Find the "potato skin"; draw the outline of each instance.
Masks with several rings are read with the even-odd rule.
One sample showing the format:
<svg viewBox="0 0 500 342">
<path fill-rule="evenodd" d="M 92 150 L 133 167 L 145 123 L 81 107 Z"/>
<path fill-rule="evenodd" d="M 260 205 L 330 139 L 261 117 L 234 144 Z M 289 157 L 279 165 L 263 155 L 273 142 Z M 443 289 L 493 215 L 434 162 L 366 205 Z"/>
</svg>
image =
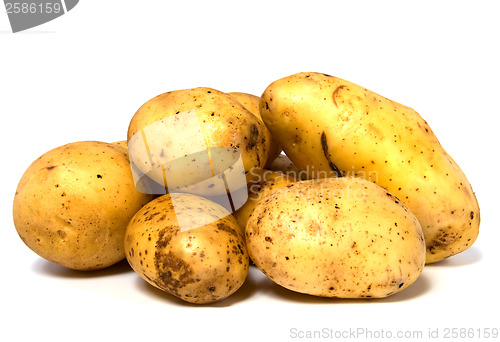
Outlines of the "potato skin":
<svg viewBox="0 0 500 342">
<path fill-rule="evenodd" d="M 248 218 L 260 200 L 273 190 L 273 189 L 290 184 L 296 181 L 296 179 L 283 173 L 264 169 L 255 169 L 250 172 L 256 177 L 251 177 L 256 180 L 253 184 L 249 184 L 248 199 L 243 206 L 234 212 L 234 216 L 243 232 L 244 233 Z"/>
<path fill-rule="evenodd" d="M 479 205 L 468 180 L 457 164 L 445 151 L 427 123 L 416 111 L 379 95 L 353 83 L 328 75 L 316 73 L 298 73 L 273 82 L 265 91 L 261 98 L 261 114 L 266 125 L 295 165 L 300 169 L 329 174 L 339 172 L 343 174 L 359 176 L 374 182 L 403 200 L 419 220 L 425 235 L 427 250 L 427 263 L 433 263 L 458 253 L 470 247 L 478 237 L 480 218 Z"/>
<path fill-rule="evenodd" d="M 262 120 L 251 113 L 238 101 L 233 96 L 211 88 L 200 87 L 173 91 L 156 96 L 142 105 L 131 119 L 128 130 L 128 142 L 131 137 L 142 129 L 160 120 L 194 109 L 201 127 L 202 133 L 207 147 L 217 146 L 222 147 L 231 147 L 237 149 L 241 155 L 245 171 L 249 172 L 252 168 L 259 168 L 264 166 L 268 158 L 270 143 L 267 130 Z M 163 175 L 160 174 L 156 176 L 161 184 L 163 181 Z"/>
<path fill-rule="evenodd" d="M 19 235 L 28 247 L 43 258 L 75 270 L 94 270 L 104 268 L 124 259 L 123 239 L 126 226 L 134 214 L 151 199 L 150 195 L 139 193 L 134 186 L 127 154 L 123 147 L 96 141 L 84 141 L 67 144 L 49 151 L 33 162 L 25 172 L 18 185 L 13 204 L 13 216 L 16 229 Z"/>
<path fill-rule="evenodd" d="M 260 201 L 249 218 L 246 229 L 247 246 L 251 258 L 258 268 L 277 284 L 294 291 L 318 296 L 348 298 L 386 297 L 402 290 L 414 282 L 423 270 L 426 254 L 423 234 L 418 221 L 408 208 L 394 196 L 375 184 L 360 178 L 344 177 L 300 181 L 274 190 Z"/>
<path fill-rule="evenodd" d="M 127 228 L 124 242 L 127 260 L 133 269 L 150 284 L 187 302 L 198 304 L 212 303 L 228 297 L 241 287 L 248 273 L 249 261 L 244 239 L 235 219 L 223 208 L 217 204 L 198 196 L 187 194 L 172 194 L 175 198 L 175 213 L 171 195 L 167 194 L 155 199 L 139 210 L 130 222 Z M 194 220 L 210 218 L 217 220 L 197 228 L 181 231 L 179 227 L 176 215 L 187 215 Z"/>
<path fill-rule="evenodd" d="M 254 95 L 242 92 L 229 92 L 228 94 L 235 98 L 248 110 L 257 117 L 262 120 L 260 113 L 259 106 L 260 98 Z M 272 138 L 271 134 L 266 127 L 266 135 L 270 141 L 270 146 L 267 161 L 264 168 L 269 168 L 269 166 L 280 154 L 282 150 L 276 141 Z"/>
<path fill-rule="evenodd" d="M 127 140 L 120 140 L 122 141 L 118 141 L 111 143 L 114 144 L 115 144 L 122 147 L 127 150 L 127 154 L 128 152 L 128 145 Z"/>
<path fill-rule="evenodd" d="M 269 170 L 283 173 L 296 179 L 307 180 L 308 176 L 306 171 L 302 171 L 297 168 L 285 154 L 281 154 L 268 166 Z"/>
</svg>

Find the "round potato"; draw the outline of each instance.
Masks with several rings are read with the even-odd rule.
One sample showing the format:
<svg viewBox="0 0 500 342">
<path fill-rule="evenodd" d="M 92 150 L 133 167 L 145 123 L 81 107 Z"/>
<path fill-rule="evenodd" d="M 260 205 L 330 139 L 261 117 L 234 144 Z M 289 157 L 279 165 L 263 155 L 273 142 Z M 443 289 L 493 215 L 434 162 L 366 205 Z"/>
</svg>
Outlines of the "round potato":
<svg viewBox="0 0 500 342">
<path fill-rule="evenodd" d="M 259 107 L 260 97 L 250 94 L 242 92 L 229 92 L 228 94 L 232 96 L 238 100 L 244 107 L 257 117 L 262 120 L 260 113 Z M 266 135 L 270 141 L 270 146 L 269 153 L 265 167 L 265 168 L 269 168 L 269 166 L 280 154 L 282 150 L 276 141 L 277 140 L 272 139 L 271 133 L 269 131 L 266 126 Z"/>
<path fill-rule="evenodd" d="M 32 163 L 21 178 L 14 197 L 13 212 L 14 223 L 19 235 L 26 245 L 43 258 L 75 270 L 94 270 L 104 268 L 124 259 L 123 239 L 126 227 L 133 215 L 150 200 L 151 196 L 140 193 L 135 188 L 126 151 L 117 145 L 93 141 L 85 141 L 68 144 L 49 151 Z"/>
<path fill-rule="evenodd" d="M 242 230 L 244 232 L 249 217 L 255 207 L 256 207 L 260 200 L 273 190 L 279 187 L 290 184 L 297 180 L 296 179 L 280 172 L 276 172 L 264 169 L 255 169 L 251 171 L 255 176 L 256 182 L 249 185 L 248 192 L 248 199 L 243 206 L 233 214 Z"/>
<path fill-rule="evenodd" d="M 294 291 L 319 296 L 349 298 L 385 297 L 403 290 L 417 279 L 424 267 L 426 252 L 423 233 L 419 222 L 403 203 L 380 186 L 360 178 L 344 177 L 302 181 L 278 188 L 262 199 L 252 213 L 246 227 L 247 247 L 251 258 L 258 268 L 277 284 Z"/>
<path fill-rule="evenodd" d="M 203 182 L 211 177 L 214 170 L 216 175 L 227 169 L 236 170 L 230 178 L 235 179 L 242 173 L 248 173 L 251 169 L 263 167 L 267 161 L 270 145 L 270 140 L 267 129 L 261 119 L 252 114 L 238 101 L 232 96 L 211 88 L 201 87 L 168 92 L 155 97 L 140 107 L 131 120 L 128 131 L 128 145 L 132 163 L 151 179 L 160 184 L 168 183 L 169 191 L 183 191 L 179 188 L 200 184 L 194 193 L 203 194 L 225 193 L 227 188 L 215 186 L 213 182 Z M 234 150 L 238 151 L 240 155 L 234 155 Z M 229 149 L 223 151 L 214 147 Z M 241 157 L 241 169 L 238 165 Z M 246 186 L 244 178 L 242 186 Z M 210 148 L 210 154 L 206 152 Z"/>
<path fill-rule="evenodd" d="M 124 243 L 128 262 L 137 273 L 150 284 L 187 302 L 201 304 L 216 302 L 229 296 L 241 287 L 248 273 L 249 261 L 244 238 L 234 217 L 223 207 L 202 197 L 189 194 L 173 193 L 156 198 L 137 212 L 127 227 Z"/>
</svg>

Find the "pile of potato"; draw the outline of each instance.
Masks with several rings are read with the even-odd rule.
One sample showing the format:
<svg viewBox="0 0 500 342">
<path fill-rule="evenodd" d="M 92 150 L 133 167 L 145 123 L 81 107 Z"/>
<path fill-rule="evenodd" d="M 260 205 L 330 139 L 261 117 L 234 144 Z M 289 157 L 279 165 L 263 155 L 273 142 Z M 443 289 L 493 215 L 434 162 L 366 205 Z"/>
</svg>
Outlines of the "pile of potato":
<svg viewBox="0 0 500 342">
<path fill-rule="evenodd" d="M 95 270 L 104 268 L 126 258 L 133 269 L 151 285 L 191 303 L 210 303 L 224 299 L 239 289 L 247 277 L 250 261 L 274 282 L 293 291 L 317 296 L 347 298 L 379 298 L 395 294 L 414 283 L 426 264 L 437 262 L 468 249 L 478 237 L 480 217 L 478 202 L 464 173 L 442 147 L 426 121 L 415 111 L 350 82 L 321 73 L 299 73 L 274 81 L 259 97 L 243 93 L 224 93 L 207 87 L 168 92 L 146 102 L 130 120 L 127 141 L 151 124 L 194 109 L 207 146 L 230 147 L 240 153 L 244 168 L 244 192 L 248 191 L 248 199 L 242 207 L 230 210 L 196 193 L 167 192 L 148 194 L 138 191 L 132 175 L 126 141 L 111 143 L 88 141 L 72 143 L 51 150 L 32 163 L 21 178 L 14 198 L 13 215 L 17 232 L 26 245 L 43 258 L 75 270 Z M 189 184 L 194 165 L 187 164 L 176 176 Z M 166 177 L 163 166 L 159 164 L 150 177 L 161 180 Z M 196 228 L 180 230 L 180 215 Z M 169 152 L 169 146 L 154 146 L 161 148 L 161 157 Z M 149 139 L 150 148 L 158 141 Z"/>
</svg>

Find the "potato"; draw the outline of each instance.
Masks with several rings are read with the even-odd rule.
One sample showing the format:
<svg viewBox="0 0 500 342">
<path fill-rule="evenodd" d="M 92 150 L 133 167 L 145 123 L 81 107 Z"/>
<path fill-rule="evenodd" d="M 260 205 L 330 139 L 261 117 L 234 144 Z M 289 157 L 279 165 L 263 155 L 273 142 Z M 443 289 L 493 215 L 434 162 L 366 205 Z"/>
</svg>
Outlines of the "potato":
<svg viewBox="0 0 500 342">
<path fill-rule="evenodd" d="M 254 95 L 242 92 L 229 92 L 228 94 L 232 96 L 238 100 L 245 108 L 260 119 L 261 119 L 259 108 L 259 104 L 260 98 Z M 270 133 L 266 127 L 267 134 L 270 140 L 270 147 L 268 156 L 266 164 L 263 168 L 268 168 L 271 163 L 279 156 L 282 150 L 281 148 L 274 139 L 273 140 Z"/>
<path fill-rule="evenodd" d="M 340 174 L 359 176 L 376 183 L 403 200 L 417 217 L 424 232 L 427 248 L 427 263 L 433 263 L 463 251 L 471 246 L 478 236 L 480 219 L 479 206 L 470 184 L 463 172 L 443 148 L 427 123 L 415 110 L 385 98 L 353 83 L 329 75 L 314 73 L 298 73 L 273 82 L 265 91 L 261 98 L 261 116 L 272 134 L 298 169 L 307 170 L 310 176 L 316 177 Z"/>
<path fill-rule="evenodd" d="M 318 296 L 348 298 L 386 297 L 405 289 L 417 279 L 424 267 L 426 251 L 422 230 L 417 219 L 401 201 L 381 187 L 364 179 L 352 177 L 300 181 L 275 189 L 260 201 L 249 218 L 246 228 L 247 247 L 251 258 L 258 268 L 272 280 L 283 287 L 298 292 Z"/>
<path fill-rule="evenodd" d="M 308 178 L 307 172 L 299 170 L 291 161 L 285 154 L 280 154 L 269 166 L 269 170 L 283 173 L 294 178 L 302 180 L 307 180 Z"/>
<path fill-rule="evenodd" d="M 292 183 L 297 179 L 280 172 L 276 172 L 264 169 L 255 169 L 251 171 L 256 175 L 255 179 L 259 181 L 249 185 L 248 198 L 247 202 L 239 209 L 235 211 L 234 216 L 242 230 L 244 232 L 248 218 L 253 210 L 261 199 L 274 189 Z"/>
<path fill-rule="evenodd" d="M 128 131 L 128 143 L 131 160 L 138 169 L 159 184 L 167 184 L 169 191 L 182 191 L 183 187 L 197 186 L 189 192 L 200 194 L 226 194 L 226 189 L 222 183 L 218 184 L 208 181 L 215 169 L 215 176 L 230 168 L 231 174 L 226 174 L 229 183 L 236 187 L 246 187 L 245 178 L 242 185 L 238 180 L 242 172 L 248 173 L 252 168 L 264 166 L 268 158 L 270 143 L 268 132 L 262 120 L 251 113 L 232 96 L 211 88 L 197 88 L 173 91 L 162 94 L 153 98 L 140 107 L 131 120 Z M 235 148 L 240 154 L 234 154 Z M 210 155 L 206 152 L 210 148 Z"/>
<path fill-rule="evenodd" d="M 126 152 L 122 147 L 97 141 L 86 141 L 72 143 L 56 148 L 46 153 L 32 163 L 21 178 L 14 197 L 13 212 L 14 224 L 19 235 L 26 245 L 43 258 L 75 270 L 94 270 L 104 268 L 124 259 L 123 239 L 127 224 L 134 214 L 151 199 L 150 195 L 143 194 L 137 191 L 134 185 Z"/>
<path fill-rule="evenodd" d="M 216 302 L 229 296 L 239 289 L 244 282 L 248 272 L 249 261 L 244 239 L 234 218 L 227 210 L 215 203 L 201 197 L 189 194 L 173 193 L 156 198 L 138 211 L 128 225 L 124 242 L 128 262 L 137 273 L 150 284 L 187 302 L 201 304 Z M 198 228 L 182 229 L 180 222 L 184 222 L 183 227 L 193 225 Z"/>
</svg>

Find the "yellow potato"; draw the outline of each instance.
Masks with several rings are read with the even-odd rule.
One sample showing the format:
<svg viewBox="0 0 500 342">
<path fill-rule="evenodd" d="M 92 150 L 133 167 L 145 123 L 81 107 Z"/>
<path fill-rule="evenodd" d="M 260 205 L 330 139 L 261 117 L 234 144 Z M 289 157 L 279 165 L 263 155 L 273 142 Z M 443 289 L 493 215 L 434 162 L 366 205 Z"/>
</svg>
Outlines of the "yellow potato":
<svg viewBox="0 0 500 342">
<path fill-rule="evenodd" d="M 274 189 L 292 183 L 297 179 L 280 172 L 276 172 L 264 169 L 255 169 L 251 171 L 255 176 L 256 182 L 249 185 L 248 198 L 247 202 L 233 214 L 242 230 L 244 232 L 248 218 L 260 200 Z"/>
<path fill-rule="evenodd" d="M 151 199 L 151 196 L 140 193 L 135 188 L 126 151 L 121 147 L 103 142 L 85 141 L 68 144 L 49 151 L 32 163 L 21 178 L 14 198 L 13 213 L 14 223 L 19 235 L 26 245 L 43 258 L 76 270 L 94 270 L 104 268 L 124 259 L 123 239 L 126 226 L 134 214 Z"/>
<path fill-rule="evenodd" d="M 229 92 L 228 94 L 232 96 L 238 100 L 245 108 L 260 119 L 262 119 L 260 113 L 259 109 L 259 105 L 260 97 L 251 94 L 240 92 Z M 266 164 L 263 168 L 268 168 L 271 163 L 280 155 L 282 149 L 272 137 L 270 133 L 266 127 L 266 130 L 270 140 L 270 146 L 269 153 Z"/>
<path fill-rule="evenodd" d="M 173 193 L 156 198 L 138 211 L 128 225 L 124 242 L 128 262 L 137 273 L 150 284 L 185 301 L 198 304 L 212 303 L 228 297 L 241 287 L 248 273 L 249 261 L 244 238 L 233 216 L 222 207 L 215 203 L 201 197 L 189 194 Z M 182 230 L 182 226 L 190 228 L 192 224 L 198 228 Z"/>
<path fill-rule="evenodd" d="M 285 154 L 280 154 L 269 166 L 269 170 L 283 173 L 294 178 L 302 180 L 307 180 L 308 176 L 306 171 L 302 171 L 297 168 Z"/>
<path fill-rule="evenodd" d="M 261 98 L 261 115 L 266 125 L 293 163 L 314 178 L 340 174 L 359 176 L 376 183 L 403 200 L 419 220 L 425 235 L 427 250 L 427 263 L 436 262 L 465 250 L 473 244 L 477 237 L 479 229 L 480 215 L 478 203 L 468 180 L 458 165 L 445 151 L 427 123 L 415 110 L 385 98 L 353 83 L 329 75 L 314 73 L 298 73 L 273 82 L 265 91 Z"/>
<path fill-rule="evenodd" d="M 128 143 L 131 160 L 141 171 L 160 184 L 168 183 L 169 190 L 177 191 L 183 187 L 197 185 L 191 193 L 206 194 L 225 194 L 226 188 L 205 180 L 211 177 L 215 167 L 215 174 L 228 169 L 234 170 L 231 175 L 227 175 L 229 184 L 243 172 L 247 174 L 253 168 L 264 167 L 269 154 L 270 142 L 267 129 L 261 119 L 252 114 L 239 102 L 231 96 L 214 89 L 201 87 L 197 88 L 173 91 L 162 94 L 153 98 L 140 107 L 131 120 L 128 131 Z M 135 152 L 137 144 L 132 140 L 135 134 L 141 141 L 145 136 L 146 142 L 141 151 Z M 218 150 L 222 153 L 217 160 L 215 154 Z M 237 164 L 241 155 L 241 169 Z M 236 148 L 240 155 L 233 153 Z M 194 121 L 190 118 L 194 114 Z M 216 151 L 213 147 L 220 147 Z M 206 152 L 210 148 L 210 155 Z M 244 179 L 242 186 L 246 186 Z"/>
<path fill-rule="evenodd" d="M 272 280 L 283 287 L 297 292 L 326 297 L 355 298 L 384 297 L 394 294 L 406 288 L 417 279 L 424 267 L 426 251 L 422 230 L 417 219 L 403 203 L 380 186 L 360 178 L 345 177 L 300 181 L 275 189 L 260 201 L 248 220 L 246 231 L 247 246 L 250 257 L 257 267 Z"/>
</svg>

